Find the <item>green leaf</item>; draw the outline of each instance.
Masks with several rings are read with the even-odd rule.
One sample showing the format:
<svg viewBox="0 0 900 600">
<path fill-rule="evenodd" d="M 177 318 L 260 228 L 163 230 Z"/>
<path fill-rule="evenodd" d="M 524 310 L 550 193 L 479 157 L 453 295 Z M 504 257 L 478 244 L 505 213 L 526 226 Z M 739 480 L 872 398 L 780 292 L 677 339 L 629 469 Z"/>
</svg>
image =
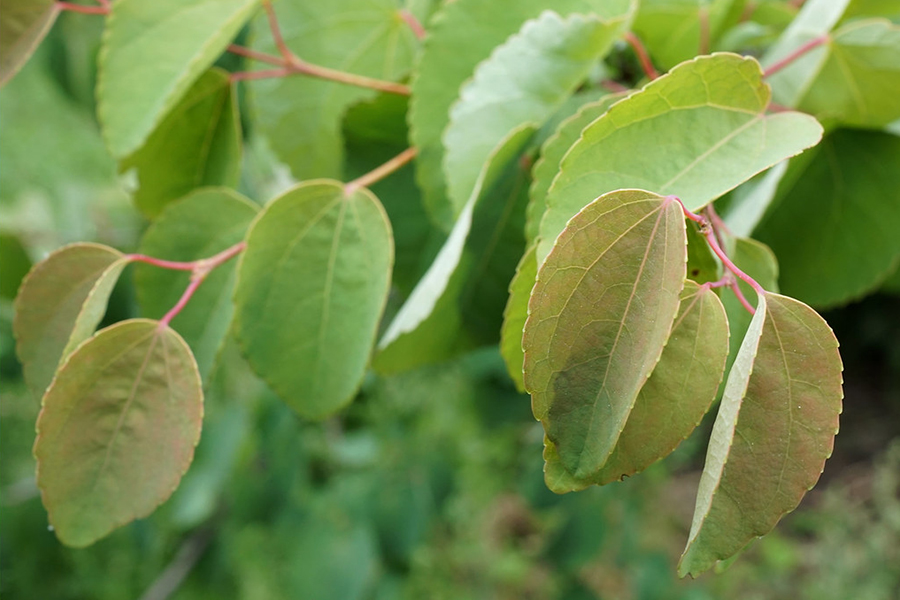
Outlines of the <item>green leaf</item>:
<svg viewBox="0 0 900 600">
<path fill-rule="evenodd" d="M 0 236 L 0 272 L 2 276 L 0 280 L 0 297 L 9 300 L 14 300 L 23 280 L 32 267 L 31 259 L 18 236 L 3 232 Z"/>
<path fill-rule="evenodd" d="M 141 147 L 163 117 L 178 103 L 199 76 L 207 70 L 232 40 L 257 8 L 260 0 L 158 0 L 152 3 L 141 0 L 116 0 L 108 17 L 99 59 L 99 71 L 97 87 L 98 113 L 107 145 L 116 158 L 126 157 Z"/>
<path fill-rule="evenodd" d="M 60 11 L 55 0 L 6 0 L 0 19 L 0 87 L 19 71 L 49 31 Z"/>
<path fill-rule="evenodd" d="M 593 474 L 603 466 L 613 450 L 639 392 L 662 353 L 676 315 L 685 278 L 686 256 L 685 222 L 678 202 L 642 190 L 621 190 L 601 196 L 572 218 L 541 267 L 532 293 L 523 337 L 525 386 L 532 395 L 532 407 L 535 417 L 543 422 L 547 437 L 554 443 L 567 470 L 579 479 Z"/>
<path fill-rule="evenodd" d="M 554 12 L 545 11 L 536 19 L 527 21 L 518 33 L 512 36 L 476 68 L 473 78 L 462 87 L 458 101 L 451 107 L 449 124 L 443 136 L 446 151 L 443 164 L 448 193 L 454 216 L 458 215 L 469 198 L 485 162 L 498 143 L 512 130 L 523 125 L 538 127 L 557 110 L 587 76 L 595 63 L 607 53 L 616 39 L 622 35 L 627 24 L 626 16 L 607 22 L 594 17 L 575 14 L 564 19 Z"/>
<path fill-rule="evenodd" d="M 584 479 L 575 478 L 565 470 L 553 443 L 545 439 L 545 478 L 550 489 L 557 493 L 579 490 L 593 484 L 603 485 L 640 472 L 672 452 L 698 425 L 715 399 L 724 371 L 728 347 L 728 325 L 723 305 L 711 288 L 687 281 L 681 295 L 679 310 L 671 334 L 651 375 L 641 389 L 616 445 L 605 465 L 596 474 Z"/>
<path fill-rule="evenodd" d="M 568 220 L 593 198 L 616 189 L 636 187 L 679 196 L 689 210 L 696 210 L 763 170 L 817 143 L 822 135 L 822 127 L 811 116 L 788 112 L 769 115 L 765 113 L 770 94 L 756 59 L 723 53 L 695 59 L 682 64 L 650 83 L 639 92 L 616 104 L 603 116 L 587 127 L 562 161 L 561 169 L 548 194 L 546 211 L 540 227 L 539 264 Z"/>
<path fill-rule="evenodd" d="M 522 150 L 534 131 L 533 127 L 523 126 L 511 132 L 499 145 L 486 163 L 470 198 L 437 256 L 379 340 L 375 366 L 380 372 L 387 373 L 446 358 L 456 352 L 462 316 L 456 306 L 468 275 L 469 261 L 464 253 L 473 227 L 474 215 L 482 199 L 490 195 L 491 185 L 497 181 Z M 488 228 L 496 228 L 496 219 L 488 218 Z M 471 260 L 483 258 L 478 255 Z"/>
<path fill-rule="evenodd" d="M 806 305 L 787 297 L 767 292 L 759 301 L 756 312 L 727 381 L 724 394 L 711 436 L 688 543 L 679 565 L 679 575 L 696 575 L 737 552 L 756 537 L 768 533 L 782 516 L 796 507 L 807 490 L 815 484 L 832 450 L 842 399 L 841 364 L 837 341 L 825 321 Z"/>
<path fill-rule="evenodd" d="M 896 295 L 900 295 L 900 262 L 898 266 L 883 284 L 881 289 L 886 292 Z"/>
<path fill-rule="evenodd" d="M 745 237 L 750 236 L 761 220 L 774 199 L 779 185 L 786 171 L 790 161 L 783 161 L 770 169 L 757 175 L 736 189 L 722 200 L 725 204 L 722 216 L 731 233 L 737 236 Z M 810 151 L 800 158 L 794 160 L 799 163 L 815 153 Z"/>
<path fill-rule="evenodd" d="M 687 251 L 687 278 L 699 284 L 718 281 L 720 277 L 720 266 L 706 239 L 700 232 L 696 223 L 687 223 L 686 234 L 688 244 Z"/>
<path fill-rule="evenodd" d="M 900 172 L 895 167 L 900 161 L 900 137 L 880 132 L 849 130 L 837 130 L 827 136 L 811 157 L 790 166 L 769 213 L 760 224 L 755 235 L 773 248 L 781 266 L 781 284 L 784 292 L 815 306 L 832 306 L 848 302 L 874 290 L 893 268 L 900 254 Z"/>
<path fill-rule="evenodd" d="M 461 85 L 469 79 L 478 64 L 489 57 L 493 50 L 521 28 L 525 21 L 536 17 L 548 7 L 543 0 L 523 0 L 515 2 L 486 2 L 482 0 L 458 0 L 446 4 L 430 23 L 421 58 L 413 74 L 411 85 L 412 92 L 409 116 L 411 143 L 419 149 L 416 162 L 418 182 L 424 193 L 425 204 L 435 221 L 446 228 L 453 222 L 453 212 L 446 196 L 442 170 L 444 150 L 442 136 L 449 122 L 450 108 L 457 99 Z M 633 11 L 634 0 L 556 0 L 552 10 L 564 16 L 574 13 L 591 14 L 608 21 L 623 19 Z"/>
<path fill-rule="evenodd" d="M 525 392 L 523 371 L 524 353 L 522 346 L 523 333 L 528 314 L 528 302 L 537 277 L 537 265 L 534 246 L 531 246 L 522 257 L 516 271 L 515 275 L 509 285 L 509 296 L 505 310 L 503 324 L 501 329 L 500 352 L 506 364 L 507 369 L 517 388 L 521 392 Z"/>
<path fill-rule="evenodd" d="M 200 77 L 136 152 L 120 162 L 120 171 L 136 168 L 139 186 L 134 195 L 135 204 L 147 216 L 155 219 L 167 204 L 202 186 L 222 185 L 233 186 L 237 184 L 240 174 L 241 144 L 240 124 L 236 100 L 226 72 L 219 69 L 212 69 Z"/>
<path fill-rule="evenodd" d="M 605 113 L 611 105 L 626 97 L 629 91 L 608 95 L 596 101 L 585 104 L 576 113 L 561 123 L 554 134 L 548 138 L 541 148 L 540 157 L 533 167 L 533 183 L 530 190 L 530 200 L 526 215 L 526 239 L 530 241 L 538 238 L 540 222 L 546 207 L 546 197 L 553 181 L 559 171 L 561 161 L 568 150 L 579 138 L 585 127 Z"/>
<path fill-rule="evenodd" d="M 401 79 L 411 68 L 418 43 L 413 32 L 400 16 L 396 0 L 344 0 L 340 2 L 278 2 L 275 6 L 285 42 L 300 58 L 311 63 L 359 75 L 390 81 Z M 376 91 L 306 76 L 293 76 L 252 82 L 256 121 L 279 158 L 290 167 L 294 176 L 299 179 L 343 176 L 343 142 L 341 134 L 341 121 L 346 110 L 355 103 L 376 97 Z M 260 15 L 256 30 L 260 34 L 253 47 L 268 53 L 278 53 L 270 34 L 265 15 Z"/>
<path fill-rule="evenodd" d="M 700 12 L 706 12 L 706 35 L 708 44 L 715 41 L 726 26 L 737 20 L 745 3 L 741 0 L 641 0 L 639 10 L 635 19 L 634 31 L 646 46 L 653 60 L 665 70 L 705 52 L 701 48 L 703 34 L 701 26 Z"/>
<path fill-rule="evenodd" d="M 169 205 L 147 231 L 141 242 L 140 253 L 165 260 L 186 262 L 209 258 L 241 241 L 259 209 L 246 198 L 230 190 L 213 188 L 199 190 Z M 190 301 L 171 323 L 171 327 L 180 333 L 194 352 L 202 378 L 205 382 L 230 327 L 234 310 L 232 300 L 236 276 L 236 260 L 232 260 L 212 270 Z M 177 303 L 189 283 L 191 273 L 165 269 L 143 263 L 137 265 L 135 272 L 136 294 L 144 316 L 151 318 L 160 318 Z"/>
<path fill-rule="evenodd" d="M 67 246 L 53 253 L 35 266 L 23 282 L 15 302 L 14 330 L 17 341 L 17 352 L 23 367 L 26 381 L 36 397 L 42 396 L 52 380 L 57 367 L 76 346 L 92 335 L 104 314 L 109 296 L 122 270 L 129 260 L 114 249 L 97 244 L 79 243 Z"/>
<path fill-rule="evenodd" d="M 247 247 L 240 260 L 236 293 L 236 332 L 243 351 L 254 370 L 296 411 L 307 418 L 325 418 L 352 400 L 364 375 L 389 289 L 393 255 L 392 235 L 389 221 L 378 199 L 364 188 L 346 195 L 341 183 L 321 180 L 303 183 L 270 202 L 253 224 L 247 236 Z"/>
<path fill-rule="evenodd" d="M 145 517 L 170 496 L 190 464 L 199 438 L 203 411 L 203 398 L 200 378 L 189 348 L 176 332 L 151 320 L 135 319 L 118 323 L 101 331 L 78 348 L 63 365 L 43 400 L 34 452 L 37 462 L 37 481 L 51 524 L 60 540 L 68 546 L 84 547 L 134 519 Z"/>
</svg>

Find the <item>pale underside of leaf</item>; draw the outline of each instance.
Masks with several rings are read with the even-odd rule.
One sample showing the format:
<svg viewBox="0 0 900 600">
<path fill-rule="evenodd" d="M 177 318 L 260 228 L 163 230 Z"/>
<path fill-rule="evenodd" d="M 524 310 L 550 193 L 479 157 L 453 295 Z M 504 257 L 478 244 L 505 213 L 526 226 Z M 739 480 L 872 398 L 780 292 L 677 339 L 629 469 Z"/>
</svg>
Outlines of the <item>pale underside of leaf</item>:
<svg viewBox="0 0 900 600">
<path fill-rule="evenodd" d="M 26 62 L 52 26 L 60 11 L 56 2 L 52 0 L 5 0 L 0 18 L 0 87 L 16 74 Z"/>
</svg>

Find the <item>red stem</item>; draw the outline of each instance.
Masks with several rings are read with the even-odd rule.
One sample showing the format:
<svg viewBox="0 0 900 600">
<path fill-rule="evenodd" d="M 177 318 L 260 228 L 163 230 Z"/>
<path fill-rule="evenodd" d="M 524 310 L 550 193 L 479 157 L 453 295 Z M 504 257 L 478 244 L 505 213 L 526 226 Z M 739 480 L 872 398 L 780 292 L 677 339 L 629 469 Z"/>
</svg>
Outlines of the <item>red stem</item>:
<svg viewBox="0 0 900 600">
<path fill-rule="evenodd" d="M 159 320 L 158 327 L 161 329 L 167 327 L 173 318 L 179 314 L 188 303 L 195 292 L 203 282 L 205 277 L 200 277 L 192 278 L 188 286 L 183 294 L 176 304 Z"/>
<path fill-rule="evenodd" d="M 788 66 L 796 60 L 815 48 L 828 42 L 830 38 L 827 34 L 813 39 L 801 46 L 783 58 L 769 66 L 764 73 L 764 77 L 768 77 L 778 72 Z"/>
<path fill-rule="evenodd" d="M 698 14 L 699 24 L 699 55 L 705 55 L 709 53 L 710 45 L 710 35 L 709 12 L 708 5 L 704 5 L 700 7 Z"/>
<path fill-rule="evenodd" d="M 262 4 L 266 12 L 272 36 L 276 46 L 287 64 L 292 64 L 296 57 L 287 46 L 281 32 L 274 9 L 269 0 L 263 0 Z"/>
<path fill-rule="evenodd" d="M 348 183 L 344 187 L 345 194 L 349 195 L 361 188 L 369 186 L 396 171 L 414 159 L 417 154 L 417 148 L 410 147 L 381 165 L 371 171 Z"/>
<path fill-rule="evenodd" d="M 101 6 L 87 6 L 66 2 L 58 1 L 54 4 L 61 10 L 69 11 L 83 14 L 98 15 L 109 15 L 110 9 L 108 2 L 100 2 Z"/>
<path fill-rule="evenodd" d="M 245 71 L 235 72 L 230 75 L 230 81 L 232 82 L 265 79 L 270 78 L 285 77 L 294 74 L 294 71 L 288 68 L 279 68 L 281 69 L 276 69 L 252 71 Z"/>
<path fill-rule="evenodd" d="M 631 32 L 627 32 L 624 36 L 625 41 L 631 46 L 638 58 L 645 75 L 651 80 L 656 79 L 659 75 L 655 69 L 645 48 L 637 36 Z"/>
<path fill-rule="evenodd" d="M 173 270 L 192 271 L 196 268 L 196 262 L 185 262 L 169 261 L 148 256 L 141 254 L 129 254 L 124 257 L 129 261 L 134 262 L 141 262 L 153 265 L 159 267 Z"/>
<path fill-rule="evenodd" d="M 406 9 L 401 9 L 399 12 L 400 17 L 403 19 L 413 32 L 417 39 L 421 40 L 425 37 L 426 33 L 425 29 L 415 16 Z"/>
<path fill-rule="evenodd" d="M 277 66 L 285 66 L 285 62 L 283 58 L 265 53 L 241 46 L 232 44 L 226 48 L 229 52 L 252 59 Z"/>
<path fill-rule="evenodd" d="M 755 315 L 755 309 L 749 302 L 744 295 L 738 284 L 737 280 L 733 279 L 731 283 L 731 288 L 738 300 L 743 306 L 751 315 Z"/>
</svg>

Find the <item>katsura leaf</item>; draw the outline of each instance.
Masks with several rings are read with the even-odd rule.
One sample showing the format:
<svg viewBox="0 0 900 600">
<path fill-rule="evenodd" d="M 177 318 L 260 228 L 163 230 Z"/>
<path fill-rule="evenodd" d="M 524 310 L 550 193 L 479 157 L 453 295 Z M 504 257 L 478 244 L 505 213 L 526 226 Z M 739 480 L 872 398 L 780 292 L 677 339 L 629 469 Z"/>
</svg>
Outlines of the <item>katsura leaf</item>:
<svg viewBox="0 0 900 600">
<path fill-rule="evenodd" d="M 138 319 L 121 322 L 103 330 L 83 344 L 65 361 L 43 400 L 34 452 L 37 462 L 37 483 L 52 526 L 60 540 L 68 546 L 85 547 L 120 526 L 149 514 L 171 495 L 190 463 L 200 435 L 203 401 L 200 377 L 189 348 L 176 332 L 151 320 Z"/>
<path fill-rule="evenodd" d="M 546 211 L 540 227 L 539 264 L 545 258 L 556 237 L 570 218 L 595 197 L 616 189 L 637 187 L 679 196 L 689 210 L 696 210 L 763 170 L 817 143 L 822 135 L 822 127 L 809 115 L 788 112 L 766 115 L 770 93 L 755 59 L 720 53 L 683 63 L 609 109 L 606 114 L 587 127 L 562 161 L 561 169 L 548 194 Z"/>
<path fill-rule="evenodd" d="M 832 450 L 842 400 L 841 361 L 833 333 L 821 317 L 800 301 L 767 292 L 759 301 L 754 317 L 728 378 L 719 411 L 711 436 L 688 543 L 679 565 L 679 575 L 696 575 L 734 554 L 756 537 L 768 533 L 782 516 L 796 507 L 804 495 L 817 481 Z"/>
<path fill-rule="evenodd" d="M 5 0 L 0 18 L 0 87 L 16 74 L 27 61 L 53 25 L 60 10 L 55 0 Z"/>
<path fill-rule="evenodd" d="M 547 436 L 555 444 L 565 469 L 580 479 L 593 474 L 604 465 L 613 450 L 640 391 L 660 357 L 674 322 L 685 277 L 686 253 L 685 225 L 680 205 L 672 199 L 639 190 L 621 190 L 601 196 L 572 218 L 540 269 L 531 296 L 523 340 L 525 387 L 532 395 L 532 407 L 535 417 L 543 422 Z"/>
<path fill-rule="evenodd" d="M 364 376 L 389 289 L 394 254 L 390 224 L 380 202 L 366 188 L 347 193 L 339 182 L 318 180 L 296 186 L 268 204 L 254 222 L 247 236 L 247 248 L 241 256 L 235 293 L 236 333 L 244 353 L 254 370 L 292 407 L 304 417 L 321 419 L 337 411 L 352 400 Z"/>
<path fill-rule="evenodd" d="M 522 341 L 524 328 L 527 318 L 529 298 L 537 276 L 537 265 L 534 246 L 531 246 L 522 257 L 518 266 L 514 277 L 509 285 L 509 296 L 505 310 L 500 342 L 500 352 L 506 364 L 507 369 L 517 388 L 521 392 L 525 391 L 523 375 L 524 352 L 522 348 Z"/>
</svg>

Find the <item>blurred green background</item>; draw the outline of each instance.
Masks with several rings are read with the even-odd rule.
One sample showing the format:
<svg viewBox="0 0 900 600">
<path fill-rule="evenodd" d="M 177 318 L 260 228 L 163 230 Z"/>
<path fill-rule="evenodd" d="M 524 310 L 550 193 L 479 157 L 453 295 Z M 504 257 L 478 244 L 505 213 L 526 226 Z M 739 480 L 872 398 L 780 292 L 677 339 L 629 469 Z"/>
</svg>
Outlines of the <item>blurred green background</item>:
<svg viewBox="0 0 900 600">
<path fill-rule="evenodd" d="M 194 464 L 171 499 L 147 519 L 122 528 L 86 550 L 62 547 L 49 529 L 34 480 L 31 450 L 39 401 L 25 389 L 12 338 L 13 297 L 30 264 L 64 243 L 90 240 L 133 251 L 146 224 L 133 208 L 99 137 L 93 107 L 94 59 L 102 22 L 64 13 L 37 55 L 0 94 L 0 578 L 0 591 L 6 599 L 261 599 L 382 600 L 406 598 L 684 600 L 728 599 L 895 600 L 900 597 L 900 299 L 885 292 L 825 315 L 841 340 L 846 394 L 841 430 L 821 481 L 798 509 L 721 573 L 681 582 L 673 573 L 687 535 L 710 419 L 666 461 L 627 482 L 558 497 L 542 484 L 542 428 L 532 419 L 528 397 L 517 394 L 495 348 L 475 352 L 452 362 L 388 378 L 370 376 L 354 404 L 343 415 L 317 425 L 300 420 L 252 375 L 233 347 L 226 347 L 207 394 L 205 426 Z M 265 199 L 279 186 L 279 173 L 250 131 L 242 192 Z M 137 315 L 128 270 L 112 298 L 106 323 Z"/>
</svg>

